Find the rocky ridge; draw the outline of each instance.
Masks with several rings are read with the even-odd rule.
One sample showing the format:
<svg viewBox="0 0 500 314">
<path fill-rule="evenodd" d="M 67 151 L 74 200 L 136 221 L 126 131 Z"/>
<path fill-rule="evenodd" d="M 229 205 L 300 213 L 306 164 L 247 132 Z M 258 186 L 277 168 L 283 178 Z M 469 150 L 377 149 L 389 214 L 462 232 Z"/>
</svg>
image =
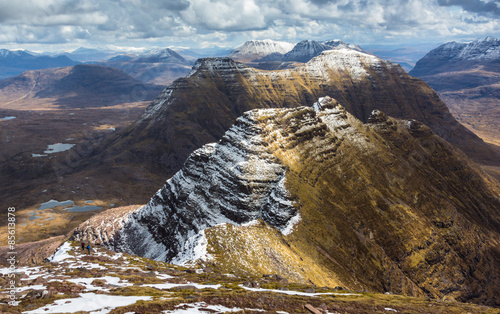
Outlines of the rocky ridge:
<svg viewBox="0 0 500 314">
<path fill-rule="evenodd" d="M 113 249 L 165 261 L 213 263 L 224 269 L 235 269 L 256 276 L 270 271 L 297 282 L 312 282 L 318 285 L 342 285 L 349 288 L 420 296 L 447 297 L 494 304 L 499 302 L 494 291 L 500 277 L 496 268 L 500 255 L 496 248 L 500 223 L 498 186 L 479 170 L 461 153 L 433 133 L 431 129 L 416 120 L 401 121 L 390 118 L 380 111 L 373 111 L 366 125 L 350 114 L 336 101 L 327 97 L 322 99 L 311 108 L 252 110 L 240 117 L 217 144 L 208 144 L 193 153 L 180 171 L 165 184 L 145 207 L 126 215 L 126 222 L 112 234 L 102 237 L 102 228 L 89 222 L 83 224 L 75 231 L 74 238 L 103 244 Z"/>
<path fill-rule="evenodd" d="M 155 173 L 160 171 L 167 176 L 172 175 L 180 168 L 189 154 L 206 143 L 217 141 L 231 125 L 235 119 L 246 111 L 257 108 L 292 107 L 312 104 L 320 97 L 327 95 L 336 99 L 353 115 L 365 122 L 373 110 L 378 109 L 394 117 L 419 120 L 432 128 L 436 133 L 457 146 L 476 159 L 498 160 L 490 149 L 476 136 L 459 124 L 451 115 L 445 105 L 427 84 L 409 76 L 397 65 L 357 51 L 343 49 L 327 51 L 298 68 L 278 71 L 262 71 L 226 58 L 209 58 L 199 60 L 194 66 L 189 76 L 178 80 L 165 89 L 150 105 L 141 119 L 128 130 L 106 145 L 106 159 L 113 158 L 114 162 L 121 160 L 145 164 Z"/>
</svg>

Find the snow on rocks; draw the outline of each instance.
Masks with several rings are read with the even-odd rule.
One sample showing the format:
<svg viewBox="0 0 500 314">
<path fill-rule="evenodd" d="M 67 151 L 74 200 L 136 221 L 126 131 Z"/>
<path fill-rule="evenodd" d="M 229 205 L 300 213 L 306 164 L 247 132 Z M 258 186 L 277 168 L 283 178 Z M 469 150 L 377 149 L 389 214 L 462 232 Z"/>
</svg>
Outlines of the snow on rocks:
<svg viewBox="0 0 500 314">
<path fill-rule="evenodd" d="M 305 296 L 314 297 L 328 295 L 334 295 L 355 296 L 359 296 L 362 294 L 352 293 L 339 293 L 335 292 L 317 293 L 311 293 L 298 291 L 288 290 L 266 289 L 260 288 L 256 288 L 248 287 L 244 285 L 240 285 L 240 287 L 245 289 L 246 290 L 257 292 L 269 292 L 280 293 L 290 295 Z"/>
<path fill-rule="evenodd" d="M 209 313 L 219 313 L 240 312 L 266 312 L 260 309 L 240 308 L 235 307 L 229 308 L 225 306 L 219 305 L 209 305 L 204 302 L 197 302 L 195 303 L 186 303 L 178 305 L 175 310 L 171 310 L 163 311 L 164 314 L 194 314 L 198 313 L 202 314 Z"/>
<path fill-rule="evenodd" d="M 64 242 L 50 258 L 49 256 L 49 261 L 52 262 L 60 262 L 66 259 L 74 259 L 74 256 L 73 256 L 67 253 L 71 250 L 71 246 L 69 242 Z"/>
<path fill-rule="evenodd" d="M 115 308 L 132 304 L 140 300 L 151 300 L 153 297 L 145 296 L 124 296 L 89 293 L 83 293 L 77 298 L 55 300 L 54 303 L 35 310 L 23 312 L 28 314 L 49 313 L 74 313 L 80 311 L 100 311 L 97 313 L 108 313 Z"/>
<path fill-rule="evenodd" d="M 201 232 L 205 229 L 223 223 L 242 224 L 259 218 L 279 229 L 285 228 L 291 218 L 295 216 L 296 209 L 284 187 L 285 169 L 279 162 L 269 149 L 267 141 L 261 134 L 260 120 L 267 112 L 250 111 L 236 121 L 235 125 L 229 129 L 219 143 L 206 145 L 192 153 L 181 170 L 172 177 L 155 195 L 145 207 L 131 215 L 126 224 L 116 232 L 113 249 L 154 259 L 182 264 L 191 259 L 207 259 L 204 238 Z"/>
</svg>

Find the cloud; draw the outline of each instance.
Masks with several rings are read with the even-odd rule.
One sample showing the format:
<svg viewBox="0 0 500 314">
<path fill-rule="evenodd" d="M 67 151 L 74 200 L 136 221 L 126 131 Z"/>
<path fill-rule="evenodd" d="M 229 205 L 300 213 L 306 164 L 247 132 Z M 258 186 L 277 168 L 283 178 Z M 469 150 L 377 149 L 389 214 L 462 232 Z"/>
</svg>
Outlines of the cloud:
<svg viewBox="0 0 500 314">
<path fill-rule="evenodd" d="M 223 0 L 219 1 L 203 0 L 191 0 L 191 4 L 189 8 L 181 13 L 182 18 L 189 24 L 198 26 L 200 30 L 233 31 L 237 31 L 257 29 L 262 29 L 268 26 L 265 21 L 265 17 L 259 6 L 252 0 Z"/>
<path fill-rule="evenodd" d="M 248 39 L 260 39 L 267 38 L 297 42 L 304 39 L 315 39 L 320 40 L 337 38 L 356 43 L 381 43 L 398 40 L 412 41 L 444 41 L 493 35 L 500 31 L 500 10 L 497 1 L 467 0 L 281 0 L 173 0 L 166 1 L 148 0 L 26 0 L 22 1 L 0 0 L 0 44 L 17 43 L 48 43 L 100 45 L 134 46 L 147 45 L 166 46 L 176 43 L 193 46 L 211 44 L 234 46 Z"/>
<path fill-rule="evenodd" d="M 469 0 L 438 0 L 438 4 L 441 6 L 458 6 L 469 12 L 478 13 L 482 15 L 487 15 L 500 16 L 500 7 L 498 2 L 496 1 Z"/>
</svg>

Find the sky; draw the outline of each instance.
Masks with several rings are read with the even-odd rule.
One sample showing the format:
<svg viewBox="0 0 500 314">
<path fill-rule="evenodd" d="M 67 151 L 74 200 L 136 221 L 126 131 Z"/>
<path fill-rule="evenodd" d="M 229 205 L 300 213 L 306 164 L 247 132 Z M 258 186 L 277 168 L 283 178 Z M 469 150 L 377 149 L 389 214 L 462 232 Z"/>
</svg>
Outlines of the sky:
<svg viewBox="0 0 500 314">
<path fill-rule="evenodd" d="M 468 41 L 500 34 L 500 0 L 270 0 L 62 0 L 0 0 L 0 48 L 15 49 L 27 49 L 35 51 L 68 51 L 79 47 L 119 49 L 130 49 L 136 47 L 181 47 L 200 48 L 215 47 L 234 47 L 250 39 L 272 39 L 295 43 L 305 39 L 322 40 L 339 39 L 360 45 L 395 45 L 405 46 L 426 43 L 442 43 L 450 41 Z"/>
</svg>

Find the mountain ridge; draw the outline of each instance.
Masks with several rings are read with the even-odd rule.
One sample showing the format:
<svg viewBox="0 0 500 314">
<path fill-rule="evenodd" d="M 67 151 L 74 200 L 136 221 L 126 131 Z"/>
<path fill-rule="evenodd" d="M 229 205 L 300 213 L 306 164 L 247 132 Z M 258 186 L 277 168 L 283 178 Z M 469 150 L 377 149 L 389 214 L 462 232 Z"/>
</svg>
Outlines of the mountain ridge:
<svg viewBox="0 0 500 314">
<path fill-rule="evenodd" d="M 74 61 L 65 56 L 59 56 L 55 57 L 47 56 L 36 56 L 28 52 L 19 50 L 15 51 L 4 49 L 0 49 L 0 79 L 3 79 L 16 76 L 26 71 L 70 66 L 80 64 L 80 62 Z"/>
<path fill-rule="evenodd" d="M 410 77 L 398 66 L 375 57 L 350 50 L 338 50 L 325 52 L 308 63 L 295 69 L 276 71 L 263 71 L 243 65 L 228 58 L 216 58 L 200 59 L 186 78 L 179 79 L 164 90 L 146 110 L 142 118 L 137 121 L 124 138 L 116 139 L 115 144 L 109 144 L 108 148 L 122 151 L 119 155 L 123 155 L 123 147 L 129 142 L 134 151 L 140 156 L 139 160 L 150 160 L 155 170 L 173 174 L 178 170 L 190 152 L 219 138 L 235 119 L 245 111 L 257 108 L 284 107 L 293 107 L 308 103 L 313 103 L 314 99 L 326 95 L 335 98 L 357 117 L 365 122 L 373 109 L 379 109 L 393 116 L 418 119 L 427 124 L 440 135 L 458 145 L 468 153 L 474 156 L 491 154 L 479 139 L 456 122 L 446 107 L 431 88 L 420 80 Z M 184 143 L 174 150 L 171 143 L 174 138 Z M 157 139 L 159 144 L 152 146 L 152 139 Z M 139 143 L 147 140 L 148 144 L 144 146 Z M 452 134 L 463 134 L 458 137 Z"/>
<path fill-rule="evenodd" d="M 498 284 L 499 277 L 495 265 L 500 259 L 500 253 L 494 250 L 500 223 L 498 185 L 481 172 L 465 155 L 437 136 L 426 126 L 415 120 L 396 120 L 374 110 L 365 124 L 345 110 L 336 100 L 326 97 L 313 106 L 288 109 L 257 109 L 244 113 L 217 144 L 207 144 L 190 155 L 183 168 L 160 189 L 146 206 L 119 218 L 124 223 L 110 231 L 107 224 L 84 223 L 75 230 L 74 239 L 102 243 L 115 250 L 181 264 L 194 260 L 239 270 L 254 276 L 262 275 L 263 269 L 300 282 L 311 280 L 317 285 L 340 284 L 351 289 L 368 289 L 372 291 L 400 293 L 418 296 L 447 297 L 498 304 L 493 287 Z M 240 250 L 258 238 L 269 245 L 267 250 L 254 249 Z M 476 275 L 467 275 L 468 266 L 476 270 Z M 485 280 L 481 275 L 490 272 L 494 275 Z M 481 242 L 486 244 L 483 249 L 476 246 Z"/>
</svg>

